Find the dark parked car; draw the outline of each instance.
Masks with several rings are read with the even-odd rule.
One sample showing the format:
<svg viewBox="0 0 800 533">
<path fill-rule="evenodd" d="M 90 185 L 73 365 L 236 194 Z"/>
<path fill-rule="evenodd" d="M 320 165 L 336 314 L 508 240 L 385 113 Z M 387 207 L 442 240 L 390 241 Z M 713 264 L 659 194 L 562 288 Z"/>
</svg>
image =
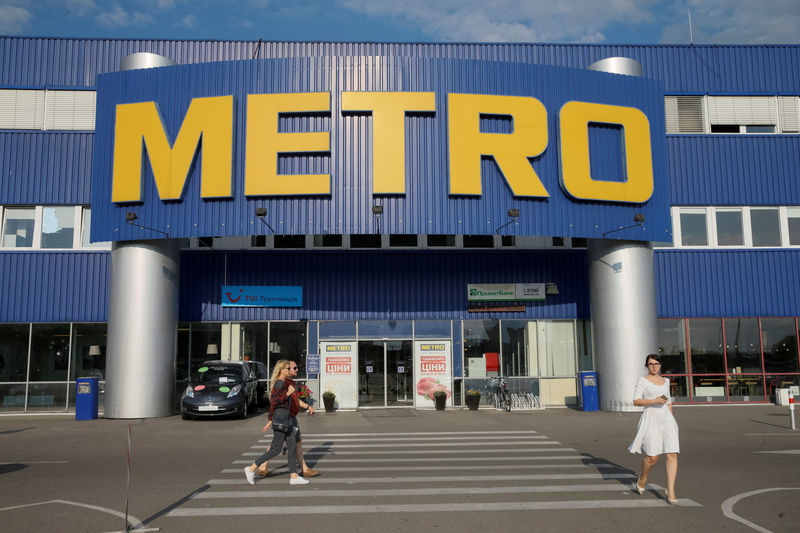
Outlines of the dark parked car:
<svg viewBox="0 0 800 533">
<path fill-rule="evenodd" d="M 205 361 L 191 378 L 185 391 L 182 401 L 181 415 L 183 419 L 198 417 L 216 417 L 228 415 L 235 415 L 245 419 L 250 410 L 255 411 L 258 401 L 257 394 L 258 382 L 256 374 L 248 362 L 238 361 Z"/>
</svg>

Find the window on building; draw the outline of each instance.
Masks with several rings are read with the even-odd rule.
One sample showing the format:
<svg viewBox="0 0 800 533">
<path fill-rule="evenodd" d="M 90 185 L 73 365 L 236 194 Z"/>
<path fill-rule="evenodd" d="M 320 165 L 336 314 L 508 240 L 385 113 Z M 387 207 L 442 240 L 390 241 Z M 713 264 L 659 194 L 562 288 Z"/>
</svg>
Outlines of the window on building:
<svg viewBox="0 0 800 533">
<path fill-rule="evenodd" d="M 87 207 L 82 208 L 81 229 L 81 247 L 86 248 L 90 247 L 95 248 L 105 248 L 110 247 L 110 242 L 106 241 L 102 242 L 90 242 L 91 218 L 91 209 Z"/>
<path fill-rule="evenodd" d="M 267 245 L 267 235 L 253 235 L 250 240 L 250 244 L 251 248 L 265 248 Z"/>
<path fill-rule="evenodd" d="M 796 133 L 800 132 L 800 99 L 796 96 L 778 96 L 778 112 L 782 133 Z"/>
<path fill-rule="evenodd" d="M 389 247 L 416 247 L 418 242 L 418 236 L 413 234 L 405 235 L 407 234 L 389 234 Z"/>
<path fill-rule="evenodd" d="M 18 382 L 26 380 L 28 352 L 29 332 L 29 324 L 0 324 L 0 382 Z M 24 389 L 22 393 L 24 398 Z M 15 403 L 12 399 L 11 403 Z"/>
<path fill-rule="evenodd" d="M 319 336 L 320 340 L 327 339 L 340 339 L 347 340 L 356 338 L 356 323 L 353 321 L 323 321 L 319 323 Z"/>
<path fill-rule="evenodd" d="M 726 351 L 728 372 L 734 374 L 761 372 L 762 368 L 760 336 L 757 318 L 725 318 L 724 322 Z"/>
<path fill-rule="evenodd" d="M 691 360 L 691 371 L 695 374 L 715 374 L 724 372 L 724 363 L 722 337 L 722 322 L 718 319 L 689 319 L 690 356 Z"/>
<path fill-rule="evenodd" d="M 798 351 L 795 318 L 761 318 L 762 341 L 765 371 L 769 373 L 796 373 L 800 371 L 800 367 L 798 363 Z"/>
<path fill-rule="evenodd" d="M 658 319 L 657 324 L 658 330 L 657 335 L 658 349 L 658 353 L 662 358 L 662 373 L 667 374 L 682 374 L 686 373 L 686 343 L 684 323 L 683 319 Z"/>
<path fill-rule="evenodd" d="M 708 119 L 712 133 L 774 133 L 777 122 L 777 111 L 776 98 L 771 96 L 707 96 Z"/>
<path fill-rule="evenodd" d="M 528 350 L 529 347 L 528 324 L 532 322 L 525 320 L 501 320 L 501 327 L 502 353 L 502 375 L 507 376 L 524 376 L 528 375 L 528 371 L 529 355 Z"/>
<path fill-rule="evenodd" d="M 31 207 L 27 208 L 7 208 L 3 210 L 3 237 L 2 246 L 8 248 L 29 248 L 33 247 L 33 242 L 35 222 L 35 208 Z"/>
<path fill-rule="evenodd" d="M 689 96 L 665 96 L 665 104 L 666 130 L 668 134 L 681 134 L 704 133 L 705 122 L 704 111 L 703 96 L 687 95 Z"/>
<path fill-rule="evenodd" d="M 33 324 L 31 336 L 31 348 L 29 381 L 67 381 L 70 352 L 70 324 Z"/>
<path fill-rule="evenodd" d="M 274 248 L 305 248 L 305 235 L 274 235 Z"/>
<path fill-rule="evenodd" d="M 788 207 L 786 209 L 789 245 L 792 246 L 800 246 L 800 207 Z"/>
<path fill-rule="evenodd" d="M 482 377 L 499 374 L 499 361 L 500 345 L 499 320 L 463 320 L 464 372 L 465 377 Z"/>
<path fill-rule="evenodd" d="M 414 323 L 414 336 L 420 338 L 451 338 L 451 322 L 442 320 L 416 320 Z"/>
<path fill-rule="evenodd" d="M 427 247 L 454 247 L 456 243 L 455 235 L 441 234 L 428 234 L 427 237 Z"/>
<path fill-rule="evenodd" d="M 494 237 L 491 235 L 463 235 L 463 248 L 494 248 Z"/>
<path fill-rule="evenodd" d="M 306 335 L 306 322 L 271 322 L 269 326 L 269 362 L 268 366 L 270 375 L 276 362 L 283 359 L 292 361 L 297 364 L 299 369 L 298 379 L 306 379 L 306 348 L 307 344 Z"/>
<path fill-rule="evenodd" d="M 71 348 L 70 381 L 85 377 L 96 377 L 102 382 L 105 378 L 107 334 L 107 325 L 103 323 L 93 324 L 87 323 L 73 324 L 72 348 Z"/>
<path fill-rule="evenodd" d="M 752 237 L 752 242 L 754 247 L 776 247 L 781 246 L 781 242 L 779 216 L 779 210 L 776 208 L 750 208 L 750 214 Z"/>
<path fill-rule="evenodd" d="M 354 234 L 350 236 L 350 248 L 381 248 L 382 244 L 382 239 L 380 234 L 370 234 L 358 235 Z"/>
<path fill-rule="evenodd" d="M 45 206 L 42 210 L 42 222 L 41 249 L 68 249 L 73 248 L 75 223 L 75 210 L 73 206 Z"/>
<path fill-rule="evenodd" d="M 341 248 L 343 245 L 343 239 L 341 234 L 318 234 L 314 236 L 314 247 L 328 247 Z"/>
<path fill-rule="evenodd" d="M 92 131 L 95 126 L 96 91 L 83 90 L 0 89 L 0 129 Z"/>
<path fill-rule="evenodd" d="M 193 323 L 191 327 L 189 372 L 193 377 L 204 361 L 220 359 L 221 347 L 221 323 Z"/>
<path fill-rule="evenodd" d="M 705 209 L 697 209 L 688 208 L 680 210 L 680 222 L 682 246 L 708 246 L 706 215 Z"/>
<path fill-rule="evenodd" d="M 717 238 L 717 244 L 720 246 L 744 246 L 744 240 L 742 218 L 742 213 L 741 209 L 720 209 L 718 208 L 715 213 L 715 217 Z"/>
</svg>

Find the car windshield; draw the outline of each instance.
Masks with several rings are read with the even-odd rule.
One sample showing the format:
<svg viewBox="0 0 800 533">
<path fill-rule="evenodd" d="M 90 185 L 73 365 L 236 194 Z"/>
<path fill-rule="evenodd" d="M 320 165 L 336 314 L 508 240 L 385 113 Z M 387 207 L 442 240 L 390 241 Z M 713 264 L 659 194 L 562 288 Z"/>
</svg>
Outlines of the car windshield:
<svg viewBox="0 0 800 533">
<path fill-rule="evenodd" d="M 241 382 L 241 369 L 222 366 L 208 366 L 199 368 L 192 381 L 197 384 L 213 385 L 218 384 L 235 384 Z"/>
</svg>

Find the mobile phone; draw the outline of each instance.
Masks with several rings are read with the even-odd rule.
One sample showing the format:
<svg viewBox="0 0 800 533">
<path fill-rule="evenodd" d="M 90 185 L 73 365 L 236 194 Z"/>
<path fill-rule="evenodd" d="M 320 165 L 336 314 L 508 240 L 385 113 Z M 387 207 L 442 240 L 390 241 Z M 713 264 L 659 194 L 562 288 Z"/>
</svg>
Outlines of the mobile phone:
<svg viewBox="0 0 800 533">
<path fill-rule="evenodd" d="M 665 395 L 661 395 L 661 398 L 665 400 L 668 400 L 668 397 Z"/>
</svg>

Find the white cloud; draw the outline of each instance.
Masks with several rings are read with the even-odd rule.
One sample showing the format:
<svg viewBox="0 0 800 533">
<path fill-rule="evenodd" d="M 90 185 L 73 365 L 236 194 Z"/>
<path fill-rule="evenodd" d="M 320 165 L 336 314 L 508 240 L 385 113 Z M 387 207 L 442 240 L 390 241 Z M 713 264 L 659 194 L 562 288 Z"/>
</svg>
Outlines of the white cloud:
<svg viewBox="0 0 800 533">
<path fill-rule="evenodd" d="M 774 43 L 800 43 L 800 4 L 795 0 L 761 0 L 757 2 L 746 0 L 690 0 L 693 39 L 696 44 L 712 44 L 744 43 L 751 44 Z M 662 42 L 687 42 L 689 37 L 688 18 L 685 5 L 682 10 L 683 22 L 665 28 L 662 35 Z"/>
<path fill-rule="evenodd" d="M 33 14 L 18 2 L 10 2 L 4 1 L 0 3 L 0 33 L 5 34 L 18 34 L 24 31 L 33 18 Z"/>
<path fill-rule="evenodd" d="M 634 24 L 653 21 L 652 9 L 660 0 L 611 0 L 604 2 L 589 0 L 556 1 L 552 0 L 496 0 L 489 2 L 482 0 L 406 0 L 399 2 L 392 0 L 339 0 L 340 4 L 356 12 L 375 17 L 388 16 L 415 26 L 434 39 L 448 41 L 596 42 L 605 40 L 605 33 L 610 25 L 618 23 Z"/>
<path fill-rule="evenodd" d="M 94 11 L 97 7 L 95 0 L 65 0 L 63 4 L 69 14 L 82 17 L 87 15 Z"/>
<path fill-rule="evenodd" d="M 118 4 L 115 4 L 111 10 L 101 13 L 94 18 L 99 25 L 112 27 L 135 26 L 140 26 L 150 24 L 154 21 L 153 17 L 147 13 L 137 12 L 130 13 Z"/>
<path fill-rule="evenodd" d="M 183 26 L 187 28 L 193 29 L 197 27 L 197 19 L 192 13 L 183 17 L 179 22 L 179 26 Z"/>
</svg>

